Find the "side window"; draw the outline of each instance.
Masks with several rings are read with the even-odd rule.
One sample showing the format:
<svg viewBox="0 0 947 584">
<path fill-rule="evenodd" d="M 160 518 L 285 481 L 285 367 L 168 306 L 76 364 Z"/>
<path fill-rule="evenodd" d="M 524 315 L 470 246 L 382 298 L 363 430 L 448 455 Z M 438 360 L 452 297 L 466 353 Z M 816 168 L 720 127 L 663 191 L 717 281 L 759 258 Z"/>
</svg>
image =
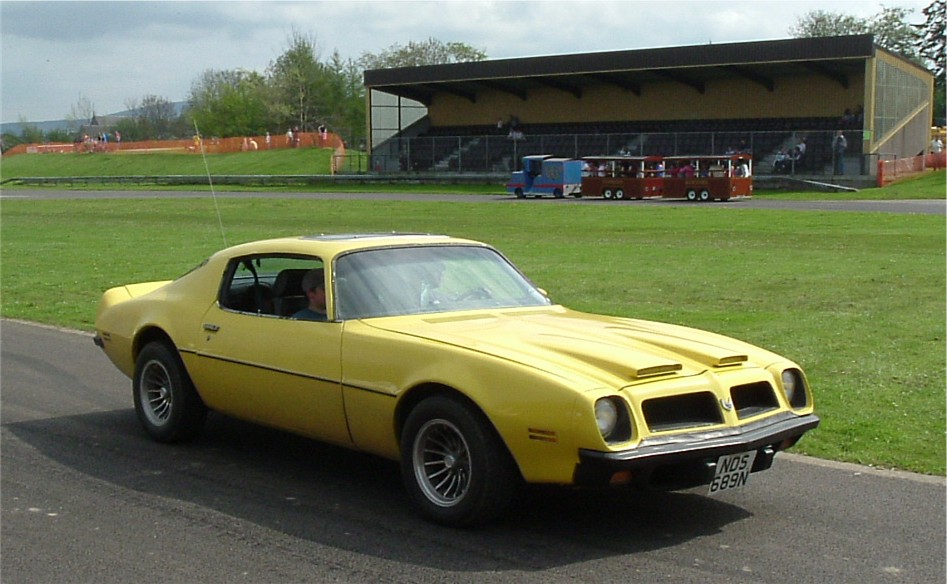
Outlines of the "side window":
<svg viewBox="0 0 947 584">
<path fill-rule="evenodd" d="M 224 309 L 253 314 L 283 317 L 289 317 L 308 305 L 307 296 L 302 288 L 303 276 L 312 269 L 323 268 L 323 262 L 319 257 L 282 255 L 278 256 L 247 256 L 233 260 L 229 266 L 224 278 L 219 297 L 219 304 Z"/>
</svg>

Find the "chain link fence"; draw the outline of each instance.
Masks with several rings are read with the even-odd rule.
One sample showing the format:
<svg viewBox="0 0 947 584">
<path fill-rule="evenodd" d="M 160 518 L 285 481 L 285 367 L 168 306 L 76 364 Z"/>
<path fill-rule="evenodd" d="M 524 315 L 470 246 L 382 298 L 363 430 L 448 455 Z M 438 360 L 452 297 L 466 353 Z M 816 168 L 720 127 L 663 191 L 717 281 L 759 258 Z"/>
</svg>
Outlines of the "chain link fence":
<svg viewBox="0 0 947 584">
<path fill-rule="evenodd" d="M 705 132 L 583 134 L 541 134 L 454 136 L 429 136 L 413 138 L 394 138 L 377 147 L 371 156 L 368 171 L 376 173 L 479 173 L 501 175 L 520 169 L 522 158 L 528 155 L 545 154 L 569 158 L 624 154 L 638 156 L 716 155 L 739 152 L 754 154 L 754 171 L 758 174 L 870 176 L 876 171 L 878 156 L 862 154 L 863 131 L 853 130 L 844 132 L 846 147 L 842 151 L 835 147 L 836 131 L 815 130 L 811 131 Z"/>
</svg>

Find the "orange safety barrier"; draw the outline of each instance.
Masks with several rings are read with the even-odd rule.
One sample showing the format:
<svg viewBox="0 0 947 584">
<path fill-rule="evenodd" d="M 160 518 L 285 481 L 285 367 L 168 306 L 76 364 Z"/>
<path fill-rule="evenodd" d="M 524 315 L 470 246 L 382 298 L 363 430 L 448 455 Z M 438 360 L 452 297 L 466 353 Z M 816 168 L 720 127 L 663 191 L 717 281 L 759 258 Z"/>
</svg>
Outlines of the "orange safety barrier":
<svg viewBox="0 0 947 584">
<path fill-rule="evenodd" d="M 179 152 L 200 153 L 202 148 L 205 153 L 223 153 L 272 149 L 299 148 L 332 148 L 336 157 L 345 154 L 345 144 L 336 133 L 297 132 L 290 141 L 289 134 L 270 135 L 269 141 L 265 136 L 256 136 L 221 138 L 195 138 L 182 140 L 158 140 L 127 142 L 103 142 L 89 140 L 73 143 L 20 144 L 3 153 L 4 157 L 20 154 L 50 154 L 87 152 L 120 153 Z"/>
<path fill-rule="evenodd" d="M 891 160 L 878 160 L 877 185 L 882 187 L 897 180 L 914 176 L 929 170 L 944 169 L 947 165 L 947 152 L 931 153 L 914 157 Z"/>
</svg>

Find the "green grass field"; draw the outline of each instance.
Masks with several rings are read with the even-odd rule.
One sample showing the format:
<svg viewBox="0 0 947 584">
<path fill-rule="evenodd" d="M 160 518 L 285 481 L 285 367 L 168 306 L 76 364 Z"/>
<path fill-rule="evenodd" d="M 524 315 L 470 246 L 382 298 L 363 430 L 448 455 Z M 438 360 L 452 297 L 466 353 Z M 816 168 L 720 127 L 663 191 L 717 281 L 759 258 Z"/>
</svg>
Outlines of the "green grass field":
<svg viewBox="0 0 947 584">
<path fill-rule="evenodd" d="M 176 277 L 225 244 L 275 236 L 324 232 L 395 231 L 437 232 L 484 240 L 498 246 L 558 302 L 578 309 L 679 323 L 732 335 L 772 349 L 799 362 L 807 370 L 823 425 L 798 444 L 795 451 L 826 458 L 941 475 L 945 474 L 945 217 L 875 213 L 751 210 L 733 206 L 564 205 L 280 199 L 263 195 L 253 199 L 218 198 L 222 235 L 213 199 L 152 198 L 109 200 L 2 200 L 2 316 L 91 330 L 100 292 L 117 284 Z M 893 187 L 906 194 L 945 189 L 942 173 Z"/>
</svg>

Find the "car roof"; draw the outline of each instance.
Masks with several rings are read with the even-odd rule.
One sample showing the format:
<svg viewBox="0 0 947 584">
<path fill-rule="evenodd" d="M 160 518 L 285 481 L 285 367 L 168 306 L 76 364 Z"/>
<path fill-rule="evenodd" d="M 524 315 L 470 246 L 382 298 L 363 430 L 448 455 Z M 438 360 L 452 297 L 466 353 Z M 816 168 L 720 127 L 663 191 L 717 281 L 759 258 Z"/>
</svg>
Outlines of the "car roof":
<svg viewBox="0 0 947 584">
<path fill-rule="evenodd" d="M 294 253 L 319 255 L 325 258 L 360 249 L 406 246 L 441 245 L 471 245 L 486 246 L 484 243 L 445 235 L 412 233 L 392 233 L 317 234 L 261 240 L 249 242 L 230 247 L 217 253 L 230 257 L 245 255 L 276 253 Z"/>
</svg>

